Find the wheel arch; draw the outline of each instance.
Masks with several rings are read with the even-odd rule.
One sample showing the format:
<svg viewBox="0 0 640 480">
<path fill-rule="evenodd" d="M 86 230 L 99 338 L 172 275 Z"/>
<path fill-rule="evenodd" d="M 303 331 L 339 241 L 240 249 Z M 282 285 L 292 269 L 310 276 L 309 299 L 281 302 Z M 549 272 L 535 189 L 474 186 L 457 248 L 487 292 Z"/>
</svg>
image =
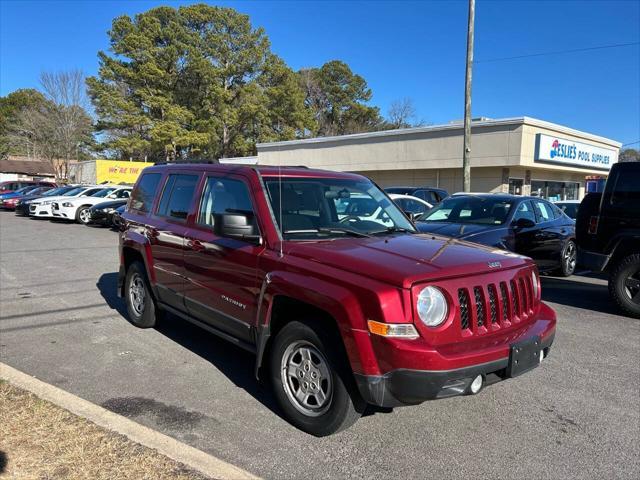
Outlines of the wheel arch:
<svg viewBox="0 0 640 480">
<path fill-rule="evenodd" d="M 260 294 L 256 338 L 256 355 L 255 374 L 258 379 L 262 378 L 264 361 L 268 357 L 274 338 L 284 326 L 297 318 L 301 318 L 322 324 L 324 328 L 330 328 L 343 347 L 344 352 L 353 372 L 361 372 L 364 363 L 376 362 L 368 336 L 368 332 L 360 328 L 360 321 L 365 324 L 364 317 L 353 294 L 342 287 L 327 283 L 321 280 L 294 275 L 290 279 L 288 275 L 269 274 L 265 279 Z M 313 282 L 314 288 L 308 288 L 308 281 Z M 363 333 L 366 339 L 363 343 Z"/>
</svg>

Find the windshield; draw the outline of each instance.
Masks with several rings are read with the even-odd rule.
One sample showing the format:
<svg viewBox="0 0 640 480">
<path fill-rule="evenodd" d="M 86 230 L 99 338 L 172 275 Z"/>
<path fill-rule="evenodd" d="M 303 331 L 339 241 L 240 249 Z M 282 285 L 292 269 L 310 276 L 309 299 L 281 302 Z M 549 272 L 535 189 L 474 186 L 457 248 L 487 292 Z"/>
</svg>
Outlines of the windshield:
<svg viewBox="0 0 640 480">
<path fill-rule="evenodd" d="M 370 181 L 360 180 L 325 178 L 283 178 L 281 182 L 277 179 L 266 180 L 267 191 L 276 220 L 286 239 L 303 239 L 332 238 L 348 236 L 365 236 L 396 231 L 404 231 L 415 232 L 415 228 L 394 203 Z"/>
<path fill-rule="evenodd" d="M 101 190 L 100 190 L 95 193 L 94 193 L 89 196 L 96 197 L 105 197 L 115 190 L 115 188 L 106 188 Z"/>
<path fill-rule="evenodd" d="M 418 221 L 431 222 L 465 223 L 478 224 L 500 225 L 505 223 L 513 204 L 512 201 L 501 198 L 473 196 L 456 196 L 447 198 L 439 205 L 422 215 Z"/>
<path fill-rule="evenodd" d="M 86 187 L 77 187 L 70 190 L 63 194 L 65 196 L 73 196 L 77 195 L 86 190 Z"/>
<path fill-rule="evenodd" d="M 57 187 L 59 188 L 54 188 L 42 194 L 42 196 L 57 196 L 62 195 L 66 192 L 70 190 L 72 187 Z"/>
</svg>

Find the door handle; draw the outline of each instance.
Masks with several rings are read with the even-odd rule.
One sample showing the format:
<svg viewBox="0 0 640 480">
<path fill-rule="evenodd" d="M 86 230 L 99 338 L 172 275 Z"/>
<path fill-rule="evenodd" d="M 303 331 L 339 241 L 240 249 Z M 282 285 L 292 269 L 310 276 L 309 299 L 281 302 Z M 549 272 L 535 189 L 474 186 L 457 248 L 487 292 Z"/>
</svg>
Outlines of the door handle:
<svg viewBox="0 0 640 480">
<path fill-rule="evenodd" d="M 188 239 L 186 247 L 194 251 L 200 252 L 204 250 L 205 248 L 203 244 L 200 241 L 196 240 Z"/>
</svg>

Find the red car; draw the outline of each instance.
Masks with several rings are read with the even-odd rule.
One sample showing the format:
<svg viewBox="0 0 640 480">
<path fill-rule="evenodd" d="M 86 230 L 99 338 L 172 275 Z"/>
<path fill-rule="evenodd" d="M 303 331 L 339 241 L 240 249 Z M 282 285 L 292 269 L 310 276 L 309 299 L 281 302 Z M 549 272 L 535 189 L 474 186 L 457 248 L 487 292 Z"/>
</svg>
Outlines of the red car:
<svg viewBox="0 0 640 480">
<path fill-rule="evenodd" d="M 119 295 L 124 296 L 131 323 L 140 327 L 153 327 L 160 312 L 169 311 L 256 354 L 255 376 L 268 378 L 285 416 L 298 428 L 320 437 L 344 429 L 358 419 L 367 404 L 389 407 L 418 404 L 426 400 L 479 392 L 485 384 L 514 377 L 537 367 L 548 354 L 554 339 L 556 319 L 554 311 L 541 301 L 537 266 L 528 258 L 502 250 L 430 234 L 419 234 L 404 213 L 373 182 L 359 175 L 307 169 L 198 164 L 179 164 L 148 167 L 138 180 L 123 218 L 120 247 Z M 375 212 L 339 214 L 336 206 L 352 195 L 377 202 Z"/>
<path fill-rule="evenodd" d="M 26 180 L 13 180 L 9 181 L 4 181 L 0 182 L 0 194 L 8 193 L 19 189 L 23 187 L 32 185 L 35 186 L 42 186 L 55 187 L 56 183 L 48 181 Z"/>
</svg>

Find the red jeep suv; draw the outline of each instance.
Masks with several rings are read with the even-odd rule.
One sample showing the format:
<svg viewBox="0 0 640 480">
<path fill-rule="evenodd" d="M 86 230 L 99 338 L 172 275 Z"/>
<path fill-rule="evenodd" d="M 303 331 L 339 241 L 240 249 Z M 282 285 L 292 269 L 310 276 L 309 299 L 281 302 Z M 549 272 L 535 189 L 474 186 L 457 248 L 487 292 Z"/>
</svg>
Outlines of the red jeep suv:
<svg viewBox="0 0 640 480">
<path fill-rule="evenodd" d="M 143 172 L 132 193 L 120 235 L 119 294 L 125 298 L 131 322 L 138 327 L 153 327 L 160 312 L 169 311 L 256 354 L 255 377 L 269 378 L 284 415 L 297 427 L 316 436 L 328 435 L 351 425 L 369 404 L 385 407 L 417 404 L 426 400 L 479 392 L 484 384 L 517 376 L 538 366 L 552 345 L 556 321 L 554 312 L 540 300 L 540 281 L 532 260 L 509 252 L 430 234 L 419 234 L 411 222 L 380 188 L 363 176 L 352 174 L 297 168 L 204 164 L 174 164 L 149 167 Z M 366 200 L 371 206 L 353 214 L 344 208 L 353 197 Z"/>
</svg>

